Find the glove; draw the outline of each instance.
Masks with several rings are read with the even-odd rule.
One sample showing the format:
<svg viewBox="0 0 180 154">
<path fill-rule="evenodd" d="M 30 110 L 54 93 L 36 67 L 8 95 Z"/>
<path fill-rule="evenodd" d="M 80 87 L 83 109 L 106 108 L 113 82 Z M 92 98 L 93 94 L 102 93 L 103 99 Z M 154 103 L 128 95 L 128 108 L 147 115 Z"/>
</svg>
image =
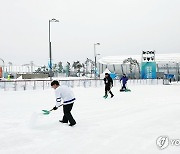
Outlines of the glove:
<svg viewBox="0 0 180 154">
<path fill-rule="evenodd" d="M 54 108 L 53 106 L 53 110 L 57 110 L 59 108 L 55 106 Z"/>
</svg>

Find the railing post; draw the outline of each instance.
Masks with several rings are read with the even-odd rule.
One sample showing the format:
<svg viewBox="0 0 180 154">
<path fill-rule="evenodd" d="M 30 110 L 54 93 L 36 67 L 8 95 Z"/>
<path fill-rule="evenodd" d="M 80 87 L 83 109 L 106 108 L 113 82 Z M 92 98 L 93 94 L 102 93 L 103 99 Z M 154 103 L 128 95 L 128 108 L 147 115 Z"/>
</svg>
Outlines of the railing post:
<svg viewBox="0 0 180 154">
<path fill-rule="evenodd" d="M 33 91 L 34 90 L 36 89 L 36 81 L 34 81 Z"/>
<path fill-rule="evenodd" d="M 43 82 L 43 91 L 44 89 L 44 80 Z"/>
<path fill-rule="evenodd" d="M 97 80 L 95 78 L 95 87 L 97 87 Z"/>
<path fill-rule="evenodd" d="M 80 87 L 80 79 L 79 82 L 78 87 Z"/>
<path fill-rule="evenodd" d="M 17 84 L 15 80 L 14 87 L 15 92 L 17 89 Z"/>
<path fill-rule="evenodd" d="M 24 90 L 26 90 L 26 82 L 25 80 Z"/>
<path fill-rule="evenodd" d="M 74 79 L 72 82 L 72 87 L 74 87 Z"/>
<path fill-rule="evenodd" d="M 89 86 L 91 87 L 91 80 L 90 78 Z"/>
<path fill-rule="evenodd" d="M 83 83 L 85 89 L 86 87 L 86 80 L 83 80 Z"/>
<path fill-rule="evenodd" d="M 4 83 L 4 91 L 6 91 L 6 80 Z"/>
</svg>

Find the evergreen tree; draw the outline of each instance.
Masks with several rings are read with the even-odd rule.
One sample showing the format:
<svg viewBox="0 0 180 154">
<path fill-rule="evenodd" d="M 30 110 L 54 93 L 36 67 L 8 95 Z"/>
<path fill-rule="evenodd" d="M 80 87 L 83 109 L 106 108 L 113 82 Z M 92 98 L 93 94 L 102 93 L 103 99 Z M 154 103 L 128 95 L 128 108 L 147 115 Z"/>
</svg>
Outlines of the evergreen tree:
<svg viewBox="0 0 180 154">
<path fill-rule="evenodd" d="M 63 73 L 63 66 L 61 60 L 58 64 L 58 73 Z"/>
</svg>

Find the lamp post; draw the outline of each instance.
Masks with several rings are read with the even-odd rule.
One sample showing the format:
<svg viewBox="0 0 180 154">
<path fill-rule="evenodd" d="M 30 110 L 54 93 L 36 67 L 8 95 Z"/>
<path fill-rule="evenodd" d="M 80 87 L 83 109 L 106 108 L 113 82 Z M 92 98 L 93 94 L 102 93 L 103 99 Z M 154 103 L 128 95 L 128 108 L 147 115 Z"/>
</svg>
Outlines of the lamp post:
<svg viewBox="0 0 180 154">
<path fill-rule="evenodd" d="M 95 63 L 94 76 L 95 80 L 96 79 L 96 75 L 97 61 L 97 56 L 98 54 L 96 52 L 96 45 L 100 45 L 100 43 L 94 43 L 94 53 Z"/>
<path fill-rule="evenodd" d="M 50 32 L 51 28 L 50 27 L 50 23 L 53 22 L 59 22 L 59 20 L 52 18 L 54 19 L 49 20 L 49 66 L 50 70 L 49 72 L 50 78 L 51 81 L 52 79 L 52 74 L 53 76 L 52 71 L 52 56 L 51 45 Z"/>
<path fill-rule="evenodd" d="M 3 79 L 4 77 L 4 70 L 5 64 L 4 60 L 0 58 L 0 59 L 3 63 L 2 76 Z"/>
<path fill-rule="evenodd" d="M 100 62 L 99 64 L 99 80 L 100 78 Z M 99 56 L 100 56 L 100 54 L 96 54 Z"/>
<path fill-rule="evenodd" d="M 96 54 L 96 67 L 98 67 L 97 64 L 97 57 L 101 55 L 102 54 Z M 99 78 L 100 76 L 100 62 L 99 64 L 99 68 L 98 73 L 99 71 Z"/>
</svg>

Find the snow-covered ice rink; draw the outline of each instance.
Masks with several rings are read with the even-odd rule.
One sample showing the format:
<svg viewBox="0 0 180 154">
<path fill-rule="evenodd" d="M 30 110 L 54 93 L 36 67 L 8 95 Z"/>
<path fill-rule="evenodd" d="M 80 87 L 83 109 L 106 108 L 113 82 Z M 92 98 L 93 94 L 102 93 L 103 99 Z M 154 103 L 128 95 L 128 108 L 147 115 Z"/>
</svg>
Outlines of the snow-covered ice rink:
<svg viewBox="0 0 180 154">
<path fill-rule="evenodd" d="M 54 89 L 29 91 L 0 91 L 0 154 L 180 154 L 180 146 L 175 146 L 169 145 L 166 149 L 162 150 L 159 149 L 156 144 L 156 139 L 160 136 L 166 135 L 171 139 L 180 139 L 180 85 L 135 85 L 129 87 L 133 92 L 119 93 L 119 87 L 113 87 L 114 98 L 103 99 L 104 91 L 104 87 L 94 88 L 87 88 L 79 87 L 73 88 L 77 99 L 73 108 L 72 113 L 77 123 L 74 127 L 70 127 L 66 124 L 62 124 L 58 122 L 62 117 L 63 114 L 62 107 L 48 115 L 43 115 L 41 112 L 42 109 L 51 109 L 55 104 Z"/>
</svg>

